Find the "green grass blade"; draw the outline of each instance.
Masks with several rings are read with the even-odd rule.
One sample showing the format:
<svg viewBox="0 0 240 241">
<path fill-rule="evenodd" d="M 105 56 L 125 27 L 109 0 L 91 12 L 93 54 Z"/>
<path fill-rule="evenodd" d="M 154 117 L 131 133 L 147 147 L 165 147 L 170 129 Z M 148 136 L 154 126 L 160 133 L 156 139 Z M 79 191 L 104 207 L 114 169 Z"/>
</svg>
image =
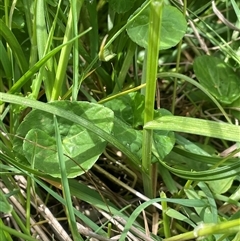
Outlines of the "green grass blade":
<svg viewBox="0 0 240 241">
<path fill-rule="evenodd" d="M 10 62 L 8 57 L 7 52 L 1 40 L 0 41 L 0 63 L 2 64 L 4 72 L 5 72 L 7 78 L 10 79 L 12 76 L 11 62 Z"/>
<path fill-rule="evenodd" d="M 168 130 L 187 133 L 197 135 L 207 136 L 209 137 L 222 139 L 236 142 L 240 142 L 240 126 L 238 126 L 226 123 L 206 120 L 187 117 L 175 116 L 164 116 L 160 118 L 147 123 L 144 127 L 146 129 L 164 130 Z"/>
<path fill-rule="evenodd" d="M 136 208 L 129 218 L 127 224 L 126 224 L 119 241 L 123 241 L 127 239 L 126 238 L 127 233 L 133 224 L 135 220 L 141 212 L 149 206 L 154 203 L 161 202 L 163 201 L 177 204 L 184 205 L 182 206 L 194 207 L 198 206 L 199 207 L 203 207 L 207 205 L 208 204 L 201 200 L 195 200 L 191 199 L 191 200 L 184 199 L 180 199 L 162 198 L 156 198 L 151 200 L 150 200 L 143 203 Z"/>
<path fill-rule="evenodd" d="M 50 47 L 52 43 L 54 33 L 58 18 L 58 16 L 62 0 L 59 0 L 57 10 L 50 30 L 48 34 L 47 25 L 48 25 L 52 24 L 51 23 L 47 22 L 46 17 L 46 13 L 47 9 L 46 4 L 41 1 L 37 1 L 36 8 L 36 26 L 38 26 L 36 29 L 37 45 L 39 57 L 39 59 L 43 58 L 50 50 Z M 55 78 L 54 60 L 55 59 L 51 58 L 46 62 L 46 69 L 44 65 L 40 69 L 39 73 L 37 77 L 34 81 L 32 85 L 32 95 L 34 99 L 37 99 L 43 78 L 45 80 L 44 82 L 46 97 L 47 95 L 47 100 L 50 100 L 50 97 L 52 88 Z"/>
<path fill-rule="evenodd" d="M 1 222 L 0 225 L 0 229 L 6 232 L 7 233 L 11 234 L 11 236 L 14 236 L 20 239 L 20 238 L 27 241 L 38 241 L 38 240 L 33 238 L 29 235 L 24 234 L 16 230 L 6 226 Z"/>
<path fill-rule="evenodd" d="M 23 51 L 18 41 L 12 32 L 0 18 L 0 35 L 4 38 L 11 48 L 12 51 L 15 57 L 22 72 L 23 73 L 25 73 L 28 69 L 28 64 Z"/>
<path fill-rule="evenodd" d="M 227 166 L 222 167 L 205 171 L 200 171 L 196 172 L 190 171 L 184 171 L 179 169 L 173 168 L 169 166 L 164 162 L 160 160 L 161 164 L 165 167 L 170 171 L 176 175 L 184 179 L 194 180 L 199 181 L 210 181 L 222 179 L 238 175 L 240 172 L 240 162 L 236 162 Z"/>
<path fill-rule="evenodd" d="M 72 99 L 73 101 L 77 100 L 79 87 L 79 43 L 78 39 L 76 39 L 73 44 L 73 80 Z M 73 35 L 74 37 L 78 35 L 78 22 L 80 10 L 82 6 L 83 2 L 83 0 L 72 0 L 71 3 L 72 16 L 73 22 L 72 20 Z"/>
<path fill-rule="evenodd" d="M 65 77 L 70 53 L 72 48 L 72 44 L 77 38 L 78 37 L 73 37 L 74 41 L 70 41 L 68 40 L 72 39 L 73 33 L 73 15 L 72 11 L 72 7 L 69 12 L 68 20 L 67 24 L 63 41 L 63 44 L 68 43 L 67 45 L 62 48 L 56 72 L 56 76 L 51 95 L 51 100 L 57 100 L 61 94 L 63 83 Z M 77 9 L 73 11 L 75 11 L 77 15 L 79 15 L 81 8 L 81 4 L 77 4 L 76 6 L 73 6 Z"/>
<path fill-rule="evenodd" d="M 59 51 L 66 45 L 70 44 L 76 39 L 80 37 L 89 31 L 89 29 L 72 39 L 66 43 L 60 45 L 51 51 L 47 54 L 40 60 L 21 77 L 12 87 L 8 92 L 10 94 L 14 93 L 17 91 L 26 84 L 29 79 L 46 63 L 46 61 L 56 54 Z"/>
<path fill-rule="evenodd" d="M 64 159 L 62 143 L 57 120 L 56 116 L 54 115 L 55 136 L 56 138 L 57 148 L 57 152 L 59 161 L 59 165 L 61 174 L 61 178 L 63 194 L 64 198 L 66 201 L 66 211 L 68 218 L 69 225 L 73 236 L 74 240 L 83 240 L 79 234 L 77 226 L 73 208 L 72 203 L 70 190 L 68 181 L 65 163 Z"/>
<path fill-rule="evenodd" d="M 220 104 L 205 88 L 196 81 L 189 77 L 185 75 L 177 73 L 165 72 L 163 72 L 158 74 L 158 78 L 174 77 L 175 78 L 181 79 L 190 83 L 195 86 L 199 89 L 203 91 L 216 105 L 222 113 L 228 122 L 231 123 L 231 121 L 223 107 Z"/>
</svg>

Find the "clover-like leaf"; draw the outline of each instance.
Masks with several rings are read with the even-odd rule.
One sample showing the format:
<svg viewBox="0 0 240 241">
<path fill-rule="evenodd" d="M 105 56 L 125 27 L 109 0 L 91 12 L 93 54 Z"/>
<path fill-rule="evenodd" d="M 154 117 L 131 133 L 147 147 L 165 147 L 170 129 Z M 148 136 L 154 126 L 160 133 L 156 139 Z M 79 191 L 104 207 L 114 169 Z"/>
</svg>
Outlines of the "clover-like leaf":
<svg viewBox="0 0 240 241">
<path fill-rule="evenodd" d="M 55 137 L 55 133 L 53 117 L 51 114 L 38 110 L 32 110 L 26 117 L 17 130 L 17 136 L 14 140 L 14 150 L 22 155 L 26 157 L 29 165 L 38 170 L 55 177 L 60 177 L 60 172 L 56 150 L 57 150 Z M 82 174 L 86 171 L 90 169 L 104 150 L 107 142 L 92 132 L 85 129 L 81 126 L 63 118 L 58 117 L 58 121 L 64 155 L 65 164 L 68 177 L 75 177 Z M 74 113 L 90 121 L 108 133 L 111 133 L 113 125 L 113 112 L 109 109 L 101 105 L 85 102 L 56 101 L 50 104 L 65 110 L 70 110 Z"/>
<path fill-rule="evenodd" d="M 163 9 L 162 20 L 161 32 L 160 43 L 160 49 L 167 49 L 172 47 L 178 44 L 178 43 L 185 34 L 187 28 L 187 24 L 185 19 L 182 13 L 176 8 L 168 5 L 164 5 Z M 127 27 L 127 32 L 132 41 L 145 48 L 147 48 L 148 42 L 149 17 L 150 9 L 148 5 L 134 20 L 131 20 L 133 16 L 135 16 L 140 11 L 142 7 L 136 10 L 133 15 L 129 19 L 129 24 Z"/>
<path fill-rule="evenodd" d="M 108 0 L 110 7 L 118 13 L 122 13 L 126 12 L 132 8 L 134 4 L 134 2 L 137 0 L 120 0 L 122 1 L 116 0 Z"/>
<path fill-rule="evenodd" d="M 206 56 L 201 56 L 195 59 L 193 66 L 195 74 L 201 85 L 205 87 L 213 96 L 221 102 L 225 104 L 231 104 L 240 97 L 240 85 L 239 76 L 235 73 L 233 69 L 227 65 L 224 61 L 218 58 L 210 56 L 204 55 Z"/>
</svg>

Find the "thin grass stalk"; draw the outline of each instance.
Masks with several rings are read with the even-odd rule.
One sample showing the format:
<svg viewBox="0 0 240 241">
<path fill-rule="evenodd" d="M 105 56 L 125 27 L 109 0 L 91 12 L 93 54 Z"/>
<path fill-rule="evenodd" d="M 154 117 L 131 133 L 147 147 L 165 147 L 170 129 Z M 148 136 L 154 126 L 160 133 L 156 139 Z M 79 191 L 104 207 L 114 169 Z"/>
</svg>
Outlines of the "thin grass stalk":
<svg viewBox="0 0 240 241">
<path fill-rule="evenodd" d="M 151 1 L 150 8 L 150 19 L 148 37 L 147 63 L 146 76 L 146 89 L 145 102 L 144 125 L 148 122 L 153 120 L 154 114 L 154 107 L 156 87 L 156 83 L 158 64 L 158 58 L 160 43 L 160 38 L 162 15 L 163 1 L 161 0 Z M 144 189 L 145 195 L 151 198 L 154 196 L 156 183 L 152 183 L 152 181 L 156 182 L 156 178 L 152 174 L 156 175 L 157 171 L 152 170 L 151 158 L 152 160 L 152 141 L 153 131 L 144 129 L 143 132 L 143 141 L 142 164 L 143 177 Z M 155 163 L 153 169 L 156 169 Z"/>
<path fill-rule="evenodd" d="M 33 190 L 33 194 L 35 191 L 34 186 L 35 184 L 33 179 L 32 176 L 28 176 L 27 179 L 27 187 L 26 194 L 27 192 L 26 204 L 26 208 L 25 206 L 26 212 L 26 227 L 29 231 L 30 230 L 30 226 L 31 208 L 31 186 Z M 31 166 L 33 170 L 34 168 L 35 162 L 36 150 L 36 146 L 34 146 L 34 147 L 31 160 Z M 35 140 L 37 143 L 37 136 L 34 137 L 36 137 Z"/>
<path fill-rule="evenodd" d="M 164 239 L 164 241 L 173 241 L 186 240 L 190 240 L 199 238 L 206 237 L 210 235 L 217 234 L 227 234 L 237 233 L 239 230 L 240 220 L 239 218 L 233 220 L 216 224 L 213 223 L 203 224 L 198 225 L 193 231 L 181 234 L 168 238 Z"/>
<path fill-rule="evenodd" d="M 120 71 L 118 77 L 117 81 L 118 81 L 115 86 L 112 94 L 114 94 L 120 92 L 122 88 L 128 72 L 129 68 L 132 63 L 136 48 L 136 44 L 134 42 L 130 41 L 130 43 L 128 47 L 126 55 Z"/>
<path fill-rule="evenodd" d="M 57 100 L 62 94 L 62 88 L 64 80 L 64 79 L 66 76 L 66 71 L 68 63 L 69 56 L 72 48 L 72 44 L 70 44 L 62 48 L 60 56 L 56 73 L 56 76 L 51 95 L 51 100 Z M 72 7 L 69 12 L 69 17 L 66 25 L 66 29 L 64 37 L 63 44 L 67 42 L 71 39 L 72 39 L 73 31 L 73 18 Z M 79 15 L 81 8 L 82 5 L 80 4 L 75 5 L 77 6 L 73 6 L 77 8 L 74 11 Z"/>
<path fill-rule="evenodd" d="M 65 46 L 72 43 L 75 39 L 80 37 L 89 31 L 89 29 L 80 34 L 76 37 L 58 46 L 52 50 L 48 53 L 41 59 L 31 68 L 27 71 L 25 73 L 12 87 L 12 88 L 7 92 L 11 94 L 16 92 L 17 91 L 29 81 L 29 80 L 46 62 L 46 61 L 52 57 Z M 1 24 L 1 19 L 0 22 Z"/>
<path fill-rule="evenodd" d="M 73 81 L 72 96 L 72 100 L 74 101 L 78 100 L 77 99 L 79 87 L 79 80 L 78 82 L 79 76 L 79 54 L 78 47 L 79 49 L 78 42 L 80 40 L 76 39 L 74 42 L 73 47 Z M 72 23 L 73 25 L 73 37 L 77 36 L 78 34 L 78 25 L 79 9 L 81 9 L 83 1 L 84 0 L 72 0 L 71 3 L 72 19 L 73 19 Z M 77 6 L 79 7 L 76 7 Z"/>
<path fill-rule="evenodd" d="M 45 2 L 43 1 L 37 1 L 36 8 L 36 27 L 34 31 L 36 31 L 37 44 L 38 54 L 39 59 L 43 58 L 49 51 L 50 46 L 52 42 L 52 37 L 53 33 L 49 33 L 48 30 L 47 25 L 50 25 L 51 23 L 47 21 L 47 7 Z M 52 89 L 55 78 L 55 72 L 53 68 L 53 57 L 46 62 L 46 68 L 45 66 L 40 69 L 40 73 L 42 73 L 36 80 L 37 83 L 38 81 L 38 88 L 35 92 L 39 92 L 40 86 L 43 78 L 44 82 L 46 95 L 48 100 L 50 100 L 51 91 Z"/>
<path fill-rule="evenodd" d="M 8 15 L 6 20 L 6 24 L 10 31 L 11 30 L 12 32 L 12 22 L 13 14 L 15 7 L 17 3 L 17 1 L 13 1 L 11 4 L 11 9 L 10 7 L 9 15 Z M 14 68 L 15 70 L 14 64 L 13 51 L 10 47 L 8 43 L 7 45 L 7 49 L 9 57 L 11 64 L 12 71 L 13 75 L 13 83 L 10 84 L 12 85 L 14 83 L 15 79 L 15 73 Z"/>
<path fill-rule="evenodd" d="M 26 227 L 22 220 L 18 215 L 14 209 L 13 209 L 11 213 L 12 216 L 14 221 L 15 221 L 24 234 L 29 235 L 29 231 Z M 0 228 L 1 230 L 1 226 Z"/>
<path fill-rule="evenodd" d="M 72 205 L 71 194 L 68 181 L 65 163 L 63 152 L 62 141 L 61 143 L 61 138 L 58 126 L 57 118 L 54 114 L 55 138 L 56 136 L 57 152 L 59 161 L 59 165 L 61 174 L 61 178 L 63 194 L 64 198 L 66 201 L 66 212 L 68 217 L 68 221 L 73 237 L 73 239 L 77 241 L 81 240 L 83 241 L 83 240 L 78 231 L 78 230 L 74 213 L 74 210 Z"/>
<path fill-rule="evenodd" d="M 170 219 L 167 215 L 166 213 L 168 209 L 168 205 L 166 201 L 161 201 L 162 209 L 162 216 L 163 222 L 164 236 L 167 238 L 171 237 L 170 223 Z M 163 192 L 161 192 L 160 195 L 161 198 L 167 198 L 165 193 Z"/>
<path fill-rule="evenodd" d="M 20 239 L 21 238 L 22 240 L 31 241 L 38 241 L 37 239 L 33 238 L 30 236 L 22 233 L 16 230 L 6 226 L 1 222 L 0 224 L 0 228 L 1 230 L 6 232 L 7 233 L 12 235 L 10 236 L 14 236 Z"/>
<path fill-rule="evenodd" d="M 53 57 L 49 59 L 46 63 L 48 71 L 48 72 L 52 72 L 47 75 L 48 76 L 50 76 L 44 82 L 45 90 L 47 98 L 47 100 L 50 100 L 51 93 L 54 80 L 55 73 L 54 64 L 54 60 L 51 60 L 54 56 Z M 53 21 L 52 26 L 49 32 L 48 37 L 44 46 L 43 45 L 44 48 L 42 56 L 43 57 L 49 53 L 52 42 L 55 29 L 57 22 L 59 12 L 61 4 L 62 1 L 60 0 L 57 8 L 56 14 Z M 40 89 L 42 81 L 43 78 L 46 73 L 46 67 L 44 66 L 42 66 L 39 71 L 37 78 L 33 81 L 32 86 L 32 95 L 34 99 L 37 99 Z"/>
<path fill-rule="evenodd" d="M 166 72 L 162 72 L 162 73 L 157 74 L 158 78 L 170 77 L 182 79 L 195 86 L 203 92 L 214 102 L 221 112 L 228 122 L 230 124 L 232 124 L 232 122 L 228 115 L 221 104 L 219 103 L 217 99 L 210 94 L 208 90 L 203 87 L 203 86 L 193 79 L 185 75 L 177 73 Z"/>
<path fill-rule="evenodd" d="M 31 209 L 31 186 L 33 185 L 32 178 L 28 176 L 27 179 L 27 183 L 26 198 L 26 204 L 25 208 L 26 212 L 26 223 L 25 225 L 27 230 L 30 230 L 31 226 L 30 228 L 31 223 L 30 225 Z"/>
</svg>

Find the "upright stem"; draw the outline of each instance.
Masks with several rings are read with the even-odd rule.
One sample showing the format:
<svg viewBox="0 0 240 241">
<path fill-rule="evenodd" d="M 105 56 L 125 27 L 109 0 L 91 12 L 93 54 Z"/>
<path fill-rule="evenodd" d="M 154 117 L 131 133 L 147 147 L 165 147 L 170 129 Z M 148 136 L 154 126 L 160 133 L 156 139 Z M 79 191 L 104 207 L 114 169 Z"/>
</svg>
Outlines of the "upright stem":
<svg viewBox="0 0 240 241">
<path fill-rule="evenodd" d="M 72 44 L 68 44 L 70 45 L 65 46 L 62 48 L 56 72 L 56 76 L 51 95 L 51 101 L 56 100 L 61 96 L 62 88 L 64 83 L 64 79 L 66 75 L 66 72 L 69 56 L 72 49 Z M 73 27 L 76 26 L 73 22 L 73 16 L 79 18 L 80 11 L 83 3 L 83 0 L 78 0 L 76 5 L 74 7 L 74 13 L 73 11 L 73 7 L 70 8 L 68 19 L 66 26 L 65 34 L 64 36 L 63 43 L 65 43 L 72 39 L 73 33 Z M 74 51 L 77 58 L 76 53 L 77 47 L 78 46 L 74 45 Z M 75 58 L 75 68 L 77 63 Z M 74 76 L 74 81 L 75 81 L 77 76 Z M 76 33 L 76 28 L 75 31 L 75 35 Z"/>
<path fill-rule="evenodd" d="M 146 70 L 146 85 L 145 102 L 144 125 L 148 122 L 153 120 L 154 114 L 154 107 L 156 87 L 156 83 L 158 63 L 158 59 L 160 40 L 161 24 L 162 16 L 163 0 L 152 0 L 150 6 L 148 41 L 147 57 Z M 143 129 L 143 142 L 142 163 L 143 177 L 144 189 L 145 195 L 151 198 L 154 196 L 156 188 L 155 189 L 157 179 L 156 164 L 153 166 L 151 162 L 152 158 L 152 138 L 153 134 L 152 130 L 147 130 Z"/>
</svg>

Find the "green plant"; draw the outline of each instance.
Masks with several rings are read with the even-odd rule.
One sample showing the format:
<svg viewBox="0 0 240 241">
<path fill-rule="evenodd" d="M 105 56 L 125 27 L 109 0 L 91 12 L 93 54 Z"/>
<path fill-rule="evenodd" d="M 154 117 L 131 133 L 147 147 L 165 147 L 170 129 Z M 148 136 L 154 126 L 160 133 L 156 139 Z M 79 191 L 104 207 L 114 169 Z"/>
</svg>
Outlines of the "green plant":
<svg viewBox="0 0 240 241">
<path fill-rule="evenodd" d="M 239 4 L 233 0 L 224 2 L 218 1 L 211 7 L 208 1 L 184 1 L 183 6 L 177 1 L 153 0 L 149 1 L 109 0 L 35 1 L 23 0 L 0 3 L 2 16 L 0 20 L 0 108 L 1 112 L 0 131 L 0 159 L 1 175 L 0 210 L 6 214 L 11 214 L 19 232 L 7 226 L 3 217 L 0 221 L 0 240 L 13 240 L 12 236 L 26 240 L 37 240 L 32 234 L 40 235 L 42 240 L 49 240 L 53 232 L 55 240 L 84 240 L 87 236 L 102 240 L 116 236 L 121 240 L 188 240 L 193 239 L 238 241 L 240 220 L 239 157 L 240 128 L 237 124 L 239 117 L 240 98 L 239 81 L 239 26 Z M 93 208 L 95 217 L 88 216 L 80 207 L 79 200 Z M 44 222 L 50 218 L 46 214 L 53 203 L 62 208 L 56 208 L 50 225 Z M 230 18 L 225 26 L 218 25 L 218 18 L 222 20 L 217 7 Z M 51 229 L 51 234 L 38 230 L 38 224 Z M 180 66 L 185 60 L 192 61 L 193 65 Z M 33 216 L 32 207 L 40 214 L 40 218 Z M 134 202 L 135 197 L 145 201 L 141 204 Z M 232 30 L 229 20 L 237 22 Z M 25 211 L 24 216 L 18 208 L 18 204 Z M 98 218 L 104 216 L 106 220 L 98 222 Z M 234 151 L 229 151 L 230 146 L 235 147 Z M 209 15 L 213 8 L 215 15 Z M 19 176 L 26 178 L 26 184 Z M 147 231 L 152 224 L 152 232 Z M 156 208 L 148 208 L 151 204 Z"/>
</svg>

